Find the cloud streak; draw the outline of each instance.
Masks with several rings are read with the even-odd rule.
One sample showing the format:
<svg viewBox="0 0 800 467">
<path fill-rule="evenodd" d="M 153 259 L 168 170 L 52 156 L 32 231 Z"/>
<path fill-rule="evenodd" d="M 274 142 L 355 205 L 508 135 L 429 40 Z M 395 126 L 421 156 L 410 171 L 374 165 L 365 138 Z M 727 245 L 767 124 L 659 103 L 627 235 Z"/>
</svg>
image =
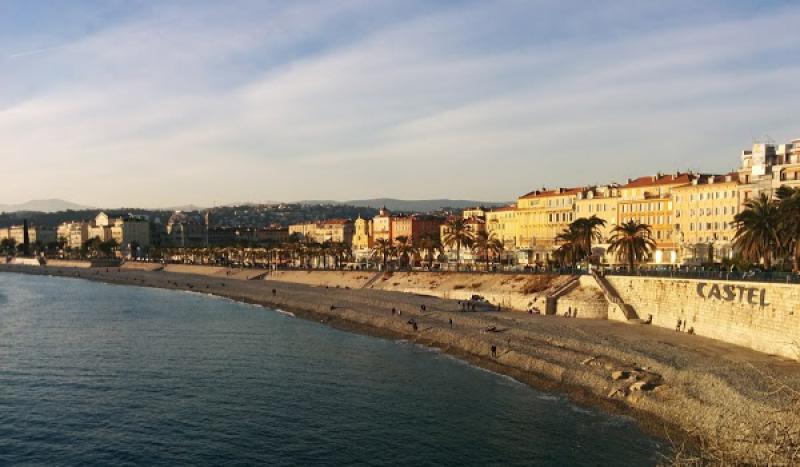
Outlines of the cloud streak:
<svg viewBox="0 0 800 467">
<path fill-rule="evenodd" d="M 752 10 L 725 2 L 698 12 L 691 2 L 673 4 L 669 14 L 636 2 L 593 3 L 567 17 L 558 2 L 463 2 L 434 7 L 428 3 L 333 2 L 245 3 L 235 12 L 212 3 L 171 4 L 115 21 L 52 52 L 32 55 L 0 71 L 9 78 L 0 83 L 0 150 L 6 170 L 36 175 L 36 185 L 15 177 L 0 184 L 0 199 L 16 202 L 29 198 L 60 197 L 87 204 L 162 206 L 188 203 L 205 204 L 247 199 L 342 199 L 374 196 L 509 199 L 534 187 L 611 181 L 661 170 L 685 169 L 730 170 L 753 132 L 783 139 L 797 137 L 800 66 L 789 59 L 800 54 L 800 32 L 752 35 L 747 31 L 774 30 L 800 22 L 800 7 L 775 6 Z"/>
</svg>

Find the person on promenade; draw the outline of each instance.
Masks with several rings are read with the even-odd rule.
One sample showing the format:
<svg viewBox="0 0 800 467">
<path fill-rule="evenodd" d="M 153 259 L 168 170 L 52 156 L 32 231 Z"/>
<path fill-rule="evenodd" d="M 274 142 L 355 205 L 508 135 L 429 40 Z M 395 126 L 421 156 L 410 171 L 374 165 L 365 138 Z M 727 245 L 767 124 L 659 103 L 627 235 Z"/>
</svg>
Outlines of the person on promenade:
<svg viewBox="0 0 800 467">
<path fill-rule="evenodd" d="M 497 358 L 497 347 L 494 345 L 492 345 L 491 348 L 491 354 L 493 358 Z"/>
<path fill-rule="evenodd" d="M 682 321 L 683 320 L 679 319 L 678 318 L 676 327 L 675 331 L 677 332 L 679 332 L 681 331 Z"/>
<path fill-rule="evenodd" d="M 396 311 L 396 308 L 393 307 L 391 310 L 392 315 L 395 315 Z"/>
<path fill-rule="evenodd" d="M 277 293 L 276 289 L 273 288 L 271 292 L 272 292 L 272 296 L 275 297 Z"/>
<path fill-rule="evenodd" d="M 451 317 L 449 320 L 449 326 L 452 330 L 453 326 L 453 321 Z"/>
</svg>

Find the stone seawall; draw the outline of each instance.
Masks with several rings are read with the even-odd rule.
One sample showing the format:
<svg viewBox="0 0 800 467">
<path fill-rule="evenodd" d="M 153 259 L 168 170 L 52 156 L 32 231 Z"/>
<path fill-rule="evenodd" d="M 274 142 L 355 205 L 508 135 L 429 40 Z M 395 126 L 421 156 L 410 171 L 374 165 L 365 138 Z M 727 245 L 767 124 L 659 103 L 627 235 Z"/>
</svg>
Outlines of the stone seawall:
<svg viewBox="0 0 800 467">
<path fill-rule="evenodd" d="M 609 276 L 606 278 L 626 303 L 631 305 L 643 320 L 652 315 L 652 325 L 675 329 L 679 319 L 683 323 L 682 330 L 688 332 L 691 328 L 695 334 L 721 340 L 763 352 L 798 360 L 800 353 L 800 285 L 704 280 Z"/>
<path fill-rule="evenodd" d="M 413 272 L 399 271 L 380 274 L 376 277 L 375 271 L 279 271 L 267 275 L 264 279 L 269 280 L 327 287 L 351 288 L 355 289 L 365 287 L 372 289 L 433 296 L 446 299 L 467 300 L 474 295 L 480 295 L 493 304 L 509 310 L 526 311 L 533 307 L 544 311 L 546 306 L 546 296 L 549 291 L 556 289 L 570 280 L 570 276 L 544 275 L 491 274 L 475 272 L 439 272 L 417 271 Z M 576 294 L 571 298 L 580 303 L 581 297 Z M 586 317 L 591 315 L 588 311 Z"/>
</svg>

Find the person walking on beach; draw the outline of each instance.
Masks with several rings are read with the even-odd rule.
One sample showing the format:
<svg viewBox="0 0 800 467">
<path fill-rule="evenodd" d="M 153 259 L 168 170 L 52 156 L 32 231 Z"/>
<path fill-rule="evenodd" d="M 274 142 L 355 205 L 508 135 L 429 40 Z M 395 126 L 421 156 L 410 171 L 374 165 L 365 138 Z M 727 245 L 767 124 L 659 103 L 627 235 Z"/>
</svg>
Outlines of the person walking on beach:
<svg viewBox="0 0 800 467">
<path fill-rule="evenodd" d="M 497 358 L 497 347 L 494 345 L 492 345 L 491 348 L 491 352 L 492 358 Z"/>
<path fill-rule="evenodd" d="M 453 326 L 453 321 L 451 317 L 449 320 L 449 326 L 452 330 Z"/>
<path fill-rule="evenodd" d="M 276 289 L 273 288 L 271 292 L 272 292 L 272 296 L 275 297 L 277 293 Z"/>
<path fill-rule="evenodd" d="M 396 308 L 393 307 L 391 310 L 392 315 L 395 315 L 396 311 Z"/>
<path fill-rule="evenodd" d="M 681 327 L 682 323 L 681 319 L 678 319 L 675 331 L 677 332 L 681 331 Z"/>
</svg>

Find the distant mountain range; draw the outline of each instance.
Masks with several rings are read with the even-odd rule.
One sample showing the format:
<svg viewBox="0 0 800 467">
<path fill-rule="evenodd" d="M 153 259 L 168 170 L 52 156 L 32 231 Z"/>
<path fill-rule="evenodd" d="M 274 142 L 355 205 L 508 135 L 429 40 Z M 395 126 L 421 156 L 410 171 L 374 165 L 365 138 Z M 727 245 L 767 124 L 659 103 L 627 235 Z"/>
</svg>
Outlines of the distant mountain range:
<svg viewBox="0 0 800 467">
<path fill-rule="evenodd" d="M 47 199 L 45 200 L 33 200 L 19 204 L 0 204 L 0 213 L 5 212 L 19 212 L 23 211 L 36 212 L 44 212 L 49 213 L 70 210 L 79 210 L 92 209 L 91 207 L 82 205 L 59 199 Z"/>
<path fill-rule="evenodd" d="M 375 209 L 379 209 L 384 206 L 391 211 L 420 212 L 426 212 L 433 211 L 445 208 L 462 209 L 478 206 L 491 207 L 503 206 L 509 204 L 506 202 L 498 202 L 467 200 L 440 199 L 420 200 L 404 200 L 388 198 L 378 198 L 374 199 L 341 201 L 325 200 L 307 200 L 298 202 L 301 204 L 336 204 L 349 205 L 357 207 L 367 207 Z"/>
<path fill-rule="evenodd" d="M 493 207 L 506 205 L 509 203 L 471 200 L 437 199 L 419 200 L 404 200 L 388 198 L 341 201 L 327 200 L 306 200 L 297 202 L 298 204 L 313 205 L 325 204 L 330 205 L 343 205 L 379 209 L 384 206 L 392 211 L 407 212 L 429 212 L 446 208 L 461 209 L 478 206 Z M 19 204 L 0 204 L 0 213 L 31 212 L 53 213 L 70 210 L 74 211 L 96 209 L 92 207 L 82 205 L 59 199 L 48 199 L 46 200 L 33 200 Z M 188 211 L 195 211 L 205 209 L 194 205 L 187 205 L 160 209 L 171 211 L 175 210 Z M 251 205 L 257 203 L 241 203 L 236 205 Z M 270 204 L 279 204 L 272 201 Z"/>
</svg>

